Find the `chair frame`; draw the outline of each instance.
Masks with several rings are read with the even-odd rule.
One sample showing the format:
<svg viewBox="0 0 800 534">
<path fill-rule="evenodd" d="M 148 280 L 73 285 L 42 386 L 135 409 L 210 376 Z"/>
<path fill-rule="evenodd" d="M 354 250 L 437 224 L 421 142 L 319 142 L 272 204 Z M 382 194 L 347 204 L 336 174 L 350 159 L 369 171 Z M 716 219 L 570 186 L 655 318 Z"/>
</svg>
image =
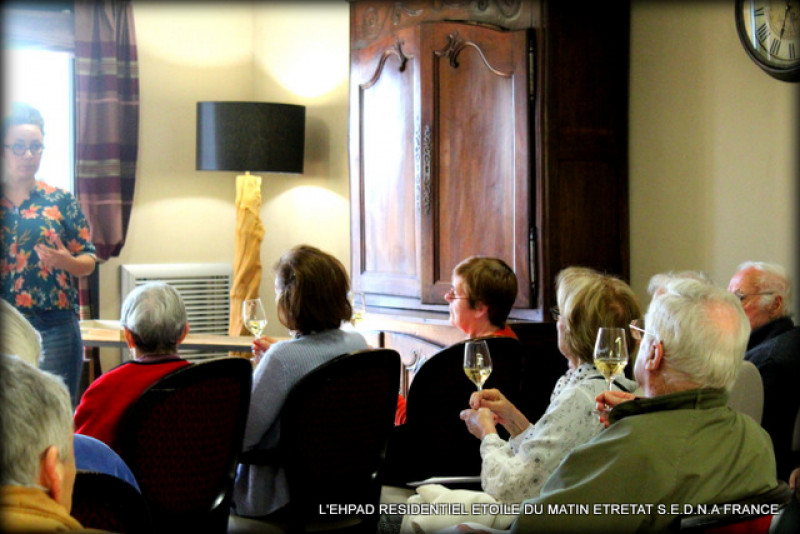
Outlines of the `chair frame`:
<svg viewBox="0 0 800 534">
<path fill-rule="evenodd" d="M 321 505 L 326 503 L 373 504 L 377 512 L 381 484 L 380 475 L 390 432 L 394 425 L 394 416 L 399 388 L 401 359 L 398 353 L 391 349 L 368 349 L 339 356 L 311 371 L 294 385 L 288 395 L 281 411 L 281 435 L 277 449 L 262 451 L 249 451 L 242 454 L 241 462 L 247 464 L 266 465 L 279 465 L 284 468 L 289 486 L 290 502 L 287 509 L 289 531 L 302 533 Z M 325 462 L 311 460 L 306 456 L 295 457 L 309 426 L 304 415 L 313 404 L 313 397 L 321 394 L 332 380 L 342 380 L 342 373 L 350 375 L 361 372 L 370 372 L 377 370 L 385 373 L 386 390 L 383 405 L 378 407 L 383 411 L 376 415 L 381 421 L 380 427 L 375 428 L 376 436 L 373 444 L 379 450 L 373 459 L 346 480 L 330 478 L 332 473 L 322 473 L 323 481 L 317 480 L 315 471 Z M 363 515 L 355 513 L 362 520 L 355 528 L 369 532 L 375 532 L 379 515 Z M 354 391 L 358 391 L 359 383 L 348 378 Z M 333 379 L 329 376 L 333 369 L 337 373 Z"/>
<path fill-rule="evenodd" d="M 469 407 L 469 397 L 476 389 L 463 372 L 463 357 L 466 340 L 445 348 L 432 356 L 419 368 L 411 384 L 406 401 L 406 423 L 395 428 L 391 436 L 387 461 L 387 477 L 391 485 L 401 485 L 435 476 L 476 476 L 480 474 L 481 462 L 478 440 L 473 437 L 459 417 L 460 411 Z M 522 346 L 518 340 L 508 337 L 491 336 L 476 339 L 486 340 L 492 357 L 494 369 L 483 388 L 498 388 L 513 404 L 518 405 L 522 397 Z M 497 431 L 503 438 L 509 435 L 500 426 Z M 417 448 L 421 448 L 419 455 L 409 454 Z"/>
<path fill-rule="evenodd" d="M 244 358 L 228 357 L 183 367 L 163 377 L 146 389 L 126 411 L 120 426 L 120 454 L 136 477 L 143 494 L 148 501 L 156 528 L 169 533 L 176 528 L 185 529 L 195 525 L 207 532 L 213 530 L 226 532 L 236 470 L 243 442 L 252 385 L 252 363 Z M 217 484 L 213 497 L 209 499 L 207 508 L 181 511 L 171 510 L 168 505 L 163 505 L 148 484 L 148 477 L 144 475 L 142 464 L 154 455 L 162 454 L 160 450 L 139 451 L 136 446 L 138 433 L 142 431 L 144 422 L 154 410 L 185 388 L 215 380 L 221 377 L 228 377 L 241 382 L 235 404 L 240 408 L 232 416 L 232 439 L 224 464 L 224 471 Z"/>
<path fill-rule="evenodd" d="M 763 517 L 764 514 L 744 513 L 735 513 L 731 514 L 701 514 L 680 516 L 676 519 L 680 532 L 702 532 L 706 530 L 748 521 Z M 738 505 L 751 505 L 776 504 L 783 508 L 788 504 L 794 494 L 785 482 L 779 481 L 777 486 L 763 493 L 724 503 L 718 503 L 718 506 L 733 504 Z"/>
<path fill-rule="evenodd" d="M 149 534 L 153 529 L 153 522 L 146 499 L 130 484 L 121 478 L 102 472 L 83 470 L 78 470 L 76 474 L 73 497 L 72 515 L 80 522 L 83 527 L 106 530 L 128 534 L 136 533 Z M 90 505 L 93 511 L 107 510 L 115 520 L 113 523 L 93 521 L 87 519 L 83 512 L 83 505 Z M 121 530 L 117 527 L 120 523 L 124 526 Z"/>
</svg>

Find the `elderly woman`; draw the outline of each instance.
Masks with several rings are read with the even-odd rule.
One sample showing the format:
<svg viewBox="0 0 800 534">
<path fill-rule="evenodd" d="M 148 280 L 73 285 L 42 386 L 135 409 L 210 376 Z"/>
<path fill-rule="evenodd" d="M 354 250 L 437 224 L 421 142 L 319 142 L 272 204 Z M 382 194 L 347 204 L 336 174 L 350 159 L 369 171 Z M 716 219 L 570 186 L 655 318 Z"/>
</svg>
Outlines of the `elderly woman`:
<svg viewBox="0 0 800 534">
<path fill-rule="evenodd" d="M 168 284 L 154 282 L 138 287 L 128 294 L 122 306 L 121 321 L 125 337 L 133 359 L 105 373 L 92 383 L 84 393 L 76 410 L 74 418 L 76 433 L 91 436 L 104 442 L 114 449 L 120 421 L 127 407 L 135 401 L 145 389 L 167 374 L 191 364 L 177 355 L 177 348 L 190 330 L 183 300 L 177 291 Z"/>
<path fill-rule="evenodd" d="M 569 267 L 560 272 L 557 278 L 557 317 L 558 347 L 568 362 L 568 371 L 556 383 L 548 409 L 534 425 L 496 389 L 475 392 L 470 400 L 471 409 L 463 411 L 461 415 L 471 433 L 482 440 L 481 453 L 483 460 L 481 479 L 483 489 L 499 501 L 515 503 L 537 496 L 548 477 L 573 448 L 588 441 L 604 428 L 594 410 L 596 396 L 606 388 L 606 381 L 593 365 L 593 349 L 598 329 L 602 326 L 626 327 L 641 315 L 641 309 L 631 288 L 619 279 L 584 268 Z M 626 391 L 634 391 L 636 383 L 621 377 L 614 380 L 614 387 Z M 501 423 L 512 436 L 507 443 L 498 436 L 494 426 Z M 628 331 L 628 346 L 633 348 L 633 339 Z"/>
<path fill-rule="evenodd" d="M 470 338 L 489 336 L 503 336 L 517 338 L 516 334 L 505 323 L 513 305 L 517 294 L 517 279 L 512 269 L 501 259 L 482 256 L 472 256 L 462 260 L 452 271 L 452 287 L 444 296 L 449 305 L 450 322 Z"/>
<path fill-rule="evenodd" d="M 343 322 L 351 320 L 352 308 L 348 299 L 349 279 L 342 263 L 331 255 L 311 246 L 301 245 L 291 249 L 282 256 L 275 267 L 275 283 L 277 312 L 280 322 L 292 332 L 293 339 L 277 342 L 264 337 L 254 341 L 253 352 L 258 362 L 254 374 L 251 399 L 244 440 L 244 451 L 274 449 L 280 440 L 280 412 L 288 393 L 301 378 L 314 369 L 340 355 L 368 348 L 367 343 L 360 334 L 339 329 Z M 236 477 L 233 499 L 236 515 L 258 518 L 273 514 L 289 503 L 288 487 L 282 468 L 263 465 L 240 465 Z"/>
</svg>

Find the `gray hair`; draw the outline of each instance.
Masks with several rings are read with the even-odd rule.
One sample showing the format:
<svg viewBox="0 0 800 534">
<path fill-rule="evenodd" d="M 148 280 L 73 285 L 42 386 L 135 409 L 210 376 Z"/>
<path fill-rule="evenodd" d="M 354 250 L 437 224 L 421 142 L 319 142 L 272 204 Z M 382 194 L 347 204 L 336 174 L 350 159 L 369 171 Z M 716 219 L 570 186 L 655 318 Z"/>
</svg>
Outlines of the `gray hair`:
<svg viewBox="0 0 800 534">
<path fill-rule="evenodd" d="M 664 273 L 657 273 L 651 277 L 648 286 L 647 291 L 649 295 L 654 296 L 668 284 L 671 280 L 686 279 L 693 279 L 708 284 L 712 284 L 713 282 L 709 276 L 704 272 L 691 270 L 684 270 L 682 271 L 671 271 Z"/>
<path fill-rule="evenodd" d="M 735 381 L 743 360 L 750 333 L 749 321 L 737 297 L 723 289 L 693 279 L 678 279 L 667 282 L 663 293 L 653 299 L 645 319 L 646 328 L 657 335 L 664 347 L 665 381 L 668 385 L 673 382 L 689 381 L 704 387 L 730 389 Z"/>
<path fill-rule="evenodd" d="M 41 336 L 22 314 L 4 299 L 0 299 L 0 323 L 2 327 L 0 334 L 0 353 L 18 356 L 35 367 L 39 367 L 39 358 L 41 354 Z"/>
<path fill-rule="evenodd" d="M 15 356 L 0 354 L 0 405 L 2 412 L 0 463 L 0 484 L 16 486 L 37 486 L 41 456 L 48 447 L 57 446 L 61 462 L 67 461 L 72 453 L 73 431 L 72 407 L 69 393 L 61 378 L 34 367 Z"/>
<path fill-rule="evenodd" d="M 126 296 L 121 309 L 121 325 L 132 332 L 136 348 L 143 354 L 166 354 L 176 352 L 178 343 L 187 325 L 187 315 L 183 300 L 178 292 L 171 286 L 162 282 L 151 282 L 136 288 Z"/>
<path fill-rule="evenodd" d="M 753 282 L 758 292 L 767 292 L 772 294 L 759 296 L 758 305 L 762 308 L 767 307 L 774 299 L 776 295 L 782 296 L 782 303 L 779 312 L 779 317 L 787 317 L 791 315 L 791 283 L 784 267 L 780 265 L 771 263 L 763 262 L 748 261 L 738 265 L 737 272 L 747 269 L 752 268 L 758 273 L 754 278 Z"/>
</svg>

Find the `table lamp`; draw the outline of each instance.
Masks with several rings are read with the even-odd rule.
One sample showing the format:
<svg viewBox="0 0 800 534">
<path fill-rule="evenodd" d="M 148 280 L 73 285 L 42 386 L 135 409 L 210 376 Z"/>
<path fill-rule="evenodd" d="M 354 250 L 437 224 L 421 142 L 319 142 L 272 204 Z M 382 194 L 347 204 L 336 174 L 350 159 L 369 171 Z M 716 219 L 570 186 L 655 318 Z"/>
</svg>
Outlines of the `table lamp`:
<svg viewBox="0 0 800 534">
<path fill-rule="evenodd" d="M 265 232 L 259 214 L 261 203 L 261 177 L 249 172 L 303 173 L 305 125 L 305 106 L 257 102 L 197 102 L 196 170 L 230 171 L 245 172 L 236 178 L 236 198 L 237 218 L 235 235 L 234 278 L 231 291 L 229 335 L 241 335 L 245 332 L 241 317 L 241 307 L 244 300 L 258 298 L 261 275 L 260 248 Z"/>
</svg>

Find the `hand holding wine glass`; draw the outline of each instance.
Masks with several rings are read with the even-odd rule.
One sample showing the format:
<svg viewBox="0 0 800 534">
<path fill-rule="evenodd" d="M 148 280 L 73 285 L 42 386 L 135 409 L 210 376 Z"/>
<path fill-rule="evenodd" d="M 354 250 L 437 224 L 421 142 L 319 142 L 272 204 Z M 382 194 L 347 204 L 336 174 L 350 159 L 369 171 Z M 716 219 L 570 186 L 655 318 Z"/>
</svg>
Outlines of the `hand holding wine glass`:
<svg viewBox="0 0 800 534">
<path fill-rule="evenodd" d="M 607 390 L 611 390 L 611 386 L 614 378 L 622 374 L 628 362 L 628 354 L 625 330 L 623 328 L 609 327 L 601 327 L 598 332 L 594 350 L 594 364 L 597 369 L 605 377 L 607 384 Z"/>
<path fill-rule="evenodd" d="M 242 321 L 245 326 L 256 338 L 260 337 L 267 324 L 266 315 L 260 298 L 245 300 L 242 305 Z"/>
<path fill-rule="evenodd" d="M 477 341 L 467 341 L 465 345 L 464 368 L 465 373 L 470 380 L 477 386 L 478 391 L 482 390 L 483 385 L 490 375 L 492 371 L 492 362 L 487 343 L 481 339 Z"/>
</svg>

